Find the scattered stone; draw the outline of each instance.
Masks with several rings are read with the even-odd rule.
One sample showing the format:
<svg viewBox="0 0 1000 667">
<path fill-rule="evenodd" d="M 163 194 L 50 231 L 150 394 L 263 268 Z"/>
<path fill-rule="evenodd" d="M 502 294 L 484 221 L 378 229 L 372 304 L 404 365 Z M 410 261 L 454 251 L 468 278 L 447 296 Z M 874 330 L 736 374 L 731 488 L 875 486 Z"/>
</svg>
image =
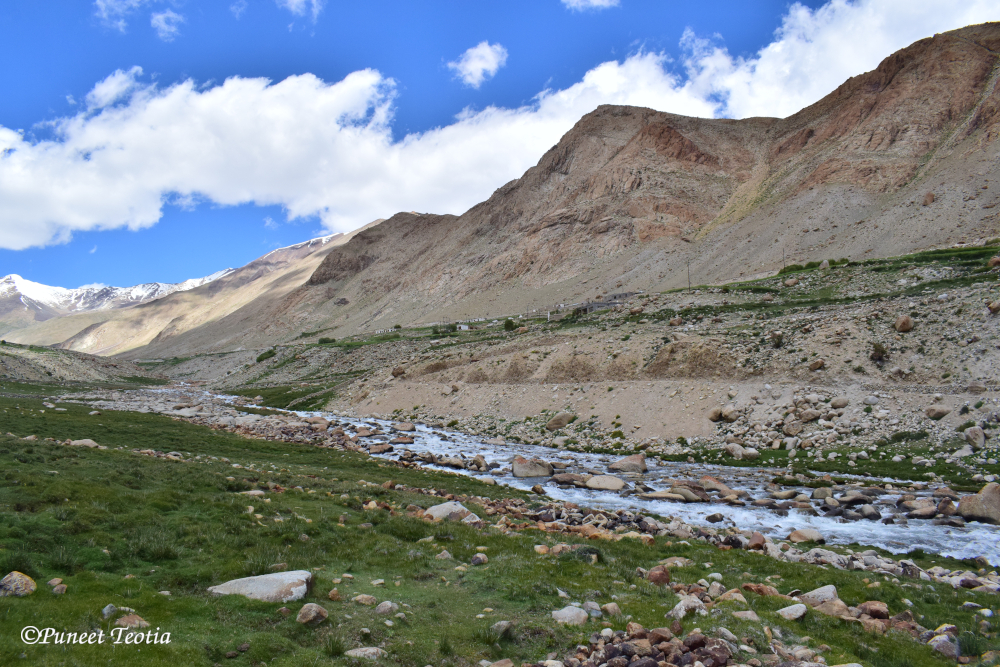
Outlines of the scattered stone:
<svg viewBox="0 0 1000 667">
<path fill-rule="evenodd" d="M 488 564 L 489 560 L 486 554 L 480 553 L 476 553 L 472 558 L 470 562 L 472 566 L 478 566 Z"/>
<path fill-rule="evenodd" d="M 320 623 L 328 617 L 328 613 L 326 609 L 315 603 L 306 603 L 300 610 L 296 617 L 296 622 L 303 624 L 316 625 Z"/>
<path fill-rule="evenodd" d="M 52 588 L 52 593 L 56 595 L 61 595 L 65 593 L 68 587 L 64 584 L 58 584 Z"/>
<path fill-rule="evenodd" d="M 345 651 L 344 656 L 351 658 L 358 658 L 372 660 L 376 660 L 388 656 L 388 653 L 382 649 L 377 647 L 364 647 Z"/>
<path fill-rule="evenodd" d="M 908 315 L 901 315 L 895 320 L 894 327 L 897 332 L 908 332 L 912 330 L 913 324 L 912 318 Z"/>
<path fill-rule="evenodd" d="M 133 612 L 120 618 L 115 621 L 114 625 L 118 627 L 133 628 L 145 628 L 151 625 Z"/>
<path fill-rule="evenodd" d="M 377 600 L 374 596 L 366 594 L 360 594 L 351 599 L 354 602 L 367 606 L 374 606 L 377 604 Z"/>
</svg>

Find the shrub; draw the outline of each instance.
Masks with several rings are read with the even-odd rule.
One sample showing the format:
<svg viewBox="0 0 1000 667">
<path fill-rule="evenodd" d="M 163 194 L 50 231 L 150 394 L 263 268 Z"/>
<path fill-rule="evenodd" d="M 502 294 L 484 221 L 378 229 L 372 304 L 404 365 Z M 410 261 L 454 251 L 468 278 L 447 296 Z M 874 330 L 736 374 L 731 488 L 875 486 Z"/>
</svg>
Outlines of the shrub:
<svg viewBox="0 0 1000 667">
<path fill-rule="evenodd" d="M 318 343 L 322 345 L 332 344 L 336 342 L 335 338 L 326 337 L 323 337 L 319 338 Z"/>
<path fill-rule="evenodd" d="M 273 348 L 266 351 L 256 357 L 256 362 L 260 363 L 275 356 L 276 356 L 276 352 Z"/>
<path fill-rule="evenodd" d="M 871 360 L 881 364 L 889 358 L 889 350 L 882 342 L 874 342 L 872 351 L 869 356 Z"/>
<path fill-rule="evenodd" d="M 344 639 L 340 636 L 330 634 L 332 635 L 327 635 L 324 641 L 324 650 L 330 657 L 335 658 L 343 655 L 347 649 Z"/>
<path fill-rule="evenodd" d="M 503 329 L 508 332 L 513 332 L 516 328 L 516 324 L 511 318 L 507 318 L 503 324 Z"/>
<path fill-rule="evenodd" d="M 400 324 L 395 324 L 393 328 L 399 330 L 397 329 L 402 329 L 402 325 Z"/>
</svg>

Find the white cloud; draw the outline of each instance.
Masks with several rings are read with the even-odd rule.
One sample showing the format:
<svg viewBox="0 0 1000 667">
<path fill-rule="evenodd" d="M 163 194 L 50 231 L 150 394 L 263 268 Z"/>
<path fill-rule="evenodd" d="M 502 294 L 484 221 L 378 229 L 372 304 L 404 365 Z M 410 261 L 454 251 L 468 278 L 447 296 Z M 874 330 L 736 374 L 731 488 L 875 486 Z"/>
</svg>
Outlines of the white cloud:
<svg viewBox="0 0 1000 667">
<path fill-rule="evenodd" d="M 87 97 L 88 110 L 53 121 L 54 139 L 27 141 L 22 133 L 0 126 L 0 248 L 18 249 L 66 241 L 74 231 L 147 227 L 159 221 L 164 204 L 204 201 L 220 205 L 281 205 L 290 219 L 316 216 L 329 231 L 346 231 L 401 210 L 461 213 L 510 179 L 519 177 L 582 116 L 601 104 L 628 104 L 696 116 L 786 115 L 820 98 L 847 78 L 874 67 L 881 58 L 919 38 L 995 16 L 995 1 L 969 0 L 959 8 L 941 12 L 942 3 L 925 0 L 836 0 L 815 11 L 793 4 L 772 42 L 753 58 L 733 58 L 724 49 L 688 35 L 684 77 L 671 72 L 665 55 L 644 53 L 594 67 L 577 83 L 562 90 L 545 90 L 524 107 L 465 110 L 449 125 L 393 140 L 391 126 L 396 84 L 372 69 L 355 72 L 332 84 L 306 73 L 277 82 L 235 77 L 207 88 L 189 80 L 162 89 L 136 80 L 141 70 L 118 71 L 96 85 Z"/>
<path fill-rule="evenodd" d="M 448 67 L 453 70 L 466 85 L 477 88 L 486 80 L 493 77 L 499 69 L 505 65 L 508 55 L 507 50 L 499 43 L 491 45 L 486 40 L 466 50 L 458 60 L 448 63 Z"/>
<path fill-rule="evenodd" d="M 792 4 L 775 34 L 775 40 L 750 59 L 732 57 L 724 48 L 686 33 L 684 42 L 692 51 L 688 64 L 693 84 L 704 96 L 722 100 L 725 115 L 734 117 L 769 116 L 785 117 L 816 101 L 833 90 L 850 77 L 873 69 L 888 55 L 918 40 L 937 33 L 973 24 L 1000 19 L 1000 4 L 995 0 L 967 0 L 957 3 L 940 0 L 833 0 L 813 11 L 798 3 Z"/>
<path fill-rule="evenodd" d="M 151 14 L 151 25 L 154 29 L 161 40 L 169 42 L 173 40 L 179 33 L 180 24 L 185 21 L 183 16 L 169 9 L 162 12 Z"/>
<path fill-rule="evenodd" d="M 102 289 L 108 286 L 107 284 L 96 282 L 98 283 L 92 283 L 79 286 L 77 289 L 81 290 L 88 289 Z"/>
<path fill-rule="evenodd" d="M 276 0 L 278 6 L 287 9 L 294 15 L 299 16 L 310 14 L 313 21 L 315 22 L 325 3 L 325 0 Z"/>
<path fill-rule="evenodd" d="M 159 1 L 160 0 L 95 0 L 94 4 L 96 14 L 102 21 L 106 25 L 125 33 L 127 25 L 126 17 L 144 5 Z"/>
<path fill-rule="evenodd" d="M 562 0 L 562 3 L 567 7 L 573 10 L 602 9 L 618 6 L 621 0 Z"/>
<path fill-rule="evenodd" d="M 230 11 L 232 12 L 236 19 L 240 19 L 243 14 L 247 8 L 248 5 L 247 0 L 235 0 L 230 6 Z"/>
<path fill-rule="evenodd" d="M 97 245 L 96 245 L 92 247 L 92 248 L 89 252 L 89 254 L 93 254 L 96 253 L 97 249 Z"/>
<path fill-rule="evenodd" d="M 134 66 L 127 71 L 119 69 L 95 85 L 86 97 L 87 107 L 92 110 L 103 108 L 112 104 L 129 94 L 137 85 L 136 78 L 144 72 L 140 66 Z"/>
</svg>

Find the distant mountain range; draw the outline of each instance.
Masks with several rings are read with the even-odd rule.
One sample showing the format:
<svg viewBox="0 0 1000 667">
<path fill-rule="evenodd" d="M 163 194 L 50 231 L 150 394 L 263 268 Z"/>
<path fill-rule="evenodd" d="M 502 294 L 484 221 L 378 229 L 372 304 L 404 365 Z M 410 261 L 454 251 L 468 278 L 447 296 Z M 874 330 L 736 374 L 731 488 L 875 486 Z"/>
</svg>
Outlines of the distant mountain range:
<svg viewBox="0 0 1000 667">
<path fill-rule="evenodd" d="M 50 286 L 28 280 L 16 274 L 11 274 L 0 279 L 0 334 L 37 322 L 72 314 L 123 308 L 149 302 L 176 292 L 189 290 L 206 284 L 231 273 L 234 269 L 225 269 L 202 278 L 191 279 L 178 283 L 164 283 L 156 282 L 126 287 L 102 286 L 88 286 L 72 289 Z"/>
<path fill-rule="evenodd" d="M 286 295 L 306 282 L 328 251 L 352 238 L 354 234 L 382 222 L 378 219 L 353 233 L 324 236 L 274 250 L 237 269 L 227 269 L 203 278 L 176 284 L 155 283 L 128 288 L 82 288 L 75 290 L 48 287 L 12 275 L 0 282 L 0 335 L 13 342 L 48 345 L 106 355 L 144 348 L 150 352 L 191 332 L 196 342 L 200 340 L 196 332 L 207 327 L 213 329 L 209 335 L 212 343 L 223 343 L 231 326 L 237 334 L 246 325 L 240 324 L 266 304 L 283 300 Z M 221 332 L 211 326 L 220 321 L 226 322 Z"/>
</svg>

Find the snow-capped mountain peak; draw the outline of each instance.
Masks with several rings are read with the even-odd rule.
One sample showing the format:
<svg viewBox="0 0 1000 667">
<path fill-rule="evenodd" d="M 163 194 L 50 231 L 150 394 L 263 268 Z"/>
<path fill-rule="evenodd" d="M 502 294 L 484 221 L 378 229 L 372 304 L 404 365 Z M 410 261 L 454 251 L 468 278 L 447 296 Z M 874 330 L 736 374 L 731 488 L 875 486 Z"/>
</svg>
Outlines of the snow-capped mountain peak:
<svg viewBox="0 0 1000 667">
<path fill-rule="evenodd" d="M 202 278 L 191 279 L 175 284 L 154 282 L 128 287 L 118 287 L 98 285 L 89 285 L 74 289 L 50 286 L 28 280 L 16 274 L 10 274 L 0 279 L 0 299 L 18 298 L 26 306 L 40 306 L 57 311 L 62 314 L 119 308 L 148 302 L 165 296 L 175 292 L 184 291 L 209 283 L 230 273 L 234 269 L 226 269 Z"/>
</svg>

